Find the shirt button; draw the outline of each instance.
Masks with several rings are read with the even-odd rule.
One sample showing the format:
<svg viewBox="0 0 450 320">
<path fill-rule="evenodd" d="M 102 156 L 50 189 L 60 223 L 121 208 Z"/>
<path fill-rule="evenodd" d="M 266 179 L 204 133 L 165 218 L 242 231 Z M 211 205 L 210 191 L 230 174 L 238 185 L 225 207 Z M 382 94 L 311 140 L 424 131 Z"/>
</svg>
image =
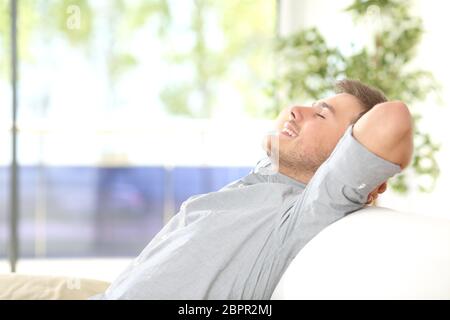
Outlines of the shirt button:
<svg viewBox="0 0 450 320">
<path fill-rule="evenodd" d="M 363 189 L 367 186 L 366 185 L 365 183 L 361 183 L 363 184 L 359 185 L 358 189 Z"/>
</svg>

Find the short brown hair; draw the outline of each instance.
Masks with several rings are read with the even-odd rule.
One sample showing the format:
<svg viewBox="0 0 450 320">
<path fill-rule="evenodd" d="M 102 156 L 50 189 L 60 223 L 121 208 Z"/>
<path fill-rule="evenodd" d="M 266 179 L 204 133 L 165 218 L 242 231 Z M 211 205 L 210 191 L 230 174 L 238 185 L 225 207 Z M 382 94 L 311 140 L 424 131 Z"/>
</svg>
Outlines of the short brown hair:
<svg viewBox="0 0 450 320">
<path fill-rule="evenodd" d="M 335 85 L 335 94 L 346 93 L 352 95 L 358 99 L 361 105 L 365 110 L 358 115 L 352 122 L 353 124 L 367 112 L 376 105 L 381 103 L 389 101 L 382 91 L 374 87 L 365 84 L 358 80 L 344 79 L 339 81 Z"/>
</svg>

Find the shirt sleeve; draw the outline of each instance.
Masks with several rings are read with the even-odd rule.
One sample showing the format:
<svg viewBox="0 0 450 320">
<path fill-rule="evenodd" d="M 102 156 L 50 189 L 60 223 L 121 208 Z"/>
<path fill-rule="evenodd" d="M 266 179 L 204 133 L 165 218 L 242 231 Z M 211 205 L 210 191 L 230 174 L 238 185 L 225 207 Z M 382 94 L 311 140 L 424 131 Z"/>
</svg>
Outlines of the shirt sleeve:
<svg viewBox="0 0 450 320">
<path fill-rule="evenodd" d="M 291 220 L 287 227 L 287 234 L 292 233 L 296 239 L 298 245 L 302 247 L 325 227 L 350 213 L 363 208 L 366 204 L 368 196 L 374 189 L 388 179 L 401 171 L 400 166 L 384 159 L 373 153 L 353 137 L 353 124 L 346 131 L 327 160 L 320 166 L 302 194 L 293 205 Z"/>
</svg>

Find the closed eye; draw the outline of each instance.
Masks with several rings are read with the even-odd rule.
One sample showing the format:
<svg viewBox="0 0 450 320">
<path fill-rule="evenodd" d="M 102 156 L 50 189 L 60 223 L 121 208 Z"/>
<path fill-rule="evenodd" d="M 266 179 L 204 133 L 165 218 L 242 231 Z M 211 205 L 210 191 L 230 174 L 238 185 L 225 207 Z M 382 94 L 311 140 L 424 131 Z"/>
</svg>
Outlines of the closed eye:
<svg viewBox="0 0 450 320">
<path fill-rule="evenodd" d="M 315 115 L 323 119 L 326 119 L 324 116 L 318 113 L 315 114 Z"/>
</svg>

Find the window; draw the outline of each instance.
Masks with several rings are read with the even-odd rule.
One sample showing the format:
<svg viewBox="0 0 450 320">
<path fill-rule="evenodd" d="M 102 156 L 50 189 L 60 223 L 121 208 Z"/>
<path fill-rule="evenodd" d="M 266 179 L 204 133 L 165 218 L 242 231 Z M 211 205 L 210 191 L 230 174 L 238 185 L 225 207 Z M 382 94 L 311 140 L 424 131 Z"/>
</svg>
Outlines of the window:
<svg viewBox="0 0 450 320">
<path fill-rule="evenodd" d="M 189 196 L 216 190 L 247 173 L 258 159 L 260 150 L 257 139 L 267 126 L 264 116 L 274 103 L 264 91 L 271 79 L 274 69 L 270 47 L 275 33 L 276 1 L 260 0 L 233 1 L 177 0 L 96 1 L 78 0 L 44 1 L 19 1 L 19 33 L 20 55 L 19 112 L 20 218 L 19 223 L 20 257 L 51 257 L 136 256 Z M 0 0 L 0 92 L 10 92 L 8 55 L 4 54 L 9 46 L 9 0 Z M 0 179 L 3 186 L 0 196 L 5 204 L 9 196 L 8 175 L 10 156 L 9 108 L 1 108 L 1 138 L 2 143 Z M 1 207 L 0 257 L 6 257 L 7 230 L 9 211 Z M 0 95 L 1 106 L 11 106 L 10 95 Z"/>
<path fill-rule="evenodd" d="M 10 53 L 8 49 L 10 47 L 7 43 L 10 37 L 10 22 L 9 17 L 10 9 L 9 2 L 5 1 L 0 1 L 0 94 L 0 158 L 1 160 L 0 175 L 0 259 L 7 256 L 9 228 L 10 223 L 7 215 L 9 200 L 9 195 L 7 191 L 9 188 L 8 177 L 9 179 L 9 172 L 5 164 L 11 162 L 11 141 L 8 129 L 10 125 L 9 119 L 11 118 L 11 110 L 12 101 L 11 88 L 9 80 L 10 70 Z M 7 264 L 0 264 L 0 272 L 7 269 Z"/>
</svg>

